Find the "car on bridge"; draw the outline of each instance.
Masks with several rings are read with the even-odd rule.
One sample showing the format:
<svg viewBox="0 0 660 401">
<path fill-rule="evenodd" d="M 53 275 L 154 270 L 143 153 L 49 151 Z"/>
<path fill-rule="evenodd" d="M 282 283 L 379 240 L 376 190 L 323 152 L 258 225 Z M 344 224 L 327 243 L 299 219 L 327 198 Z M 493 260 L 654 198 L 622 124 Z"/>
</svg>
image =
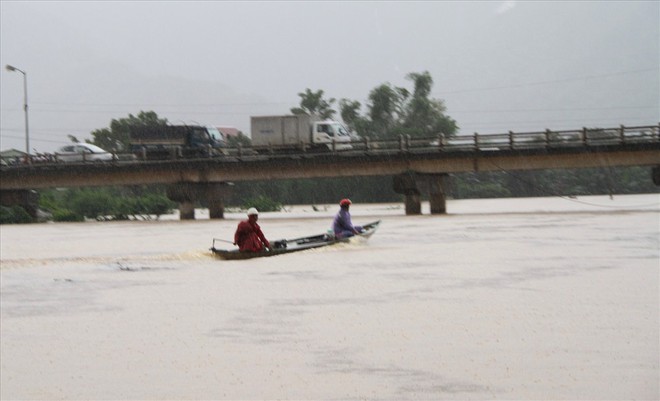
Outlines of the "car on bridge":
<svg viewBox="0 0 660 401">
<path fill-rule="evenodd" d="M 95 145 L 86 143 L 77 143 L 61 147 L 55 154 L 57 161 L 66 162 L 83 162 L 87 161 L 91 162 L 110 161 L 114 159 L 114 155 Z"/>
</svg>

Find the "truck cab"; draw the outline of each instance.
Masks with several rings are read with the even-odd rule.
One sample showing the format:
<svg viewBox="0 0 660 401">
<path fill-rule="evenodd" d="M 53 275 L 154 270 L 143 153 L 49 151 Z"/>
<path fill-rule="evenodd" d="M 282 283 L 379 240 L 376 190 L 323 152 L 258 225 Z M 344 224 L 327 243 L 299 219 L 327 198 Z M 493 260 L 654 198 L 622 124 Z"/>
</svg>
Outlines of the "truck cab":
<svg viewBox="0 0 660 401">
<path fill-rule="evenodd" d="M 312 140 L 314 144 L 327 144 L 331 150 L 334 141 L 336 150 L 341 150 L 350 149 L 353 147 L 350 143 L 353 139 L 348 129 L 342 124 L 336 121 L 328 120 L 324 121 L 318 121 L 313 123 L 312 131 L 313 135 Z"/>
<path fill-rule="evenodd" d="M 211 139 L 211 145 L 213 149 L 220 153 L 225 153 L 226 144 L 226 140 L 224 136 L 216 127 L 210 126 L 205 126 Z"/>
<path fill-rule="evenodd" d="M 219 141 L 220 136 L 214 138 L 208 127 L 196 125 L 159 125 L 155 126 L 135 126 L 130 128 L 130 142 L 132 151 L 137 157 L 154 160 L 180 157 L 187 158 L 206 157 L 218 155 L 223 152 L 224 142 Z"/>
</svg>

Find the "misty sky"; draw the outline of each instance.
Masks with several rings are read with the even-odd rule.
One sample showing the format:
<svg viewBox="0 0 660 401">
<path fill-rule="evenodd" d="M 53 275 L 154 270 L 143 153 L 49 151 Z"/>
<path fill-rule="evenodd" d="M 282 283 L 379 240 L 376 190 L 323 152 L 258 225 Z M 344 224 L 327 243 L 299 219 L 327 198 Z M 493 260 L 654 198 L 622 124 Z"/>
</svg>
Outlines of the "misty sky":
<svg viewBox="0 0 660 401">
<path fill-rule="evenodd" d="M 25 150 L 22 74 L 3 69 L 8 63 L 27 72 L 30 138 L 31 148 L 48 153 L 68 142 L 67 134 L 87 140 L 93 130 L 108 127 L 111 120 L 151 109 L 171 122 L 237 127 L 249 135 L 249 116 L 288 113 L 299 101 L 299 91 L 323 89 L 329 98 L 358 100 L 364 105 L 372 88 L 387 82 L 412 89 L 407 73 L 429 71 L 434 80 L 433 97 L 445 101 L 448 115 L 457 120 L 461 134 L 530 131 L 658 124 L 660 115 L 660 1 L 524 2 L 520 1 L 484 2 L 322 2 L 68 1 L 0 1 L 0 102 L 0 148 Z"/>
</svg>

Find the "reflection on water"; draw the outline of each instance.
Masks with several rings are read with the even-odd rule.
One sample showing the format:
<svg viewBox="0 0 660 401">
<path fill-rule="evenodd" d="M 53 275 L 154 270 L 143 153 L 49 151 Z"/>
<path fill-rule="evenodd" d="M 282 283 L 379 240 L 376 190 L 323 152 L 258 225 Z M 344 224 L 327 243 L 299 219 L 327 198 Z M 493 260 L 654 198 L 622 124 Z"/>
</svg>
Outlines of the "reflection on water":
<svg viewBox="0 0 660 401">
<path fill-rule="evenodd" d="M 658 398 L 660 195 L 586 197 L 571 201 L 557 198 L 448 201 L 448 216 L 419 215 L 406 217 L 401 205 L 353 205 L 354 223 L 383 220 L 380 230 L 366 243 L 341 245 L 270 258 L 235 261 L 218 261 L 208 252 L 213 238 L 230 239 L 242 213 L 228 213 L 226 220 L 209 220 L 205 210 L 197 211 L 198 221 L 177 221 L 173 215 L 163 221 L 60 223 L 1 227 L 1 399 L 367 399 L 581 398 L 585 399 Z M 334 205 L 287 207 L 287 211 L 261 214 L 260 223 L 269 240 L 326 232 L 335 211 Z"/>
</svg>

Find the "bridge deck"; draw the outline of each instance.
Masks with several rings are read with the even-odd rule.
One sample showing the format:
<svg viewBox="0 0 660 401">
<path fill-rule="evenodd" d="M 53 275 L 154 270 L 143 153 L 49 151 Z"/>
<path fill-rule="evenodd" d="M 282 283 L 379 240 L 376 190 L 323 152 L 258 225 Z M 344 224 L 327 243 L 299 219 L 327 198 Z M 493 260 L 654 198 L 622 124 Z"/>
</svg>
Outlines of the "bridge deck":
<svg viewBox="0 0 660 401">
<path fill-rule="evenodd" d="M 258 155 L 248 149 L 228 149 L 228 154 L 212 158 L 151 161 L 127 160 L 99 163 L 36 163 L 1 167 L 0 190 L 34 189 L 38 188 L 145 184 L 190 182 L 194 183 L 278 179 L 353 176 L 393 175 L 411 171 L 422 173 L 454 173 L 476 171 L 521 170 L 620 166 L 660 166 L 660 125 L 637 127 L 623 127 L 593 130 L 551 131 L 464 136 L 445 138 L 402 139 L 388 142 L 354 142 L 352 150 L 320 153 L 301 150 L 295 153 Z"/>
</svg>

